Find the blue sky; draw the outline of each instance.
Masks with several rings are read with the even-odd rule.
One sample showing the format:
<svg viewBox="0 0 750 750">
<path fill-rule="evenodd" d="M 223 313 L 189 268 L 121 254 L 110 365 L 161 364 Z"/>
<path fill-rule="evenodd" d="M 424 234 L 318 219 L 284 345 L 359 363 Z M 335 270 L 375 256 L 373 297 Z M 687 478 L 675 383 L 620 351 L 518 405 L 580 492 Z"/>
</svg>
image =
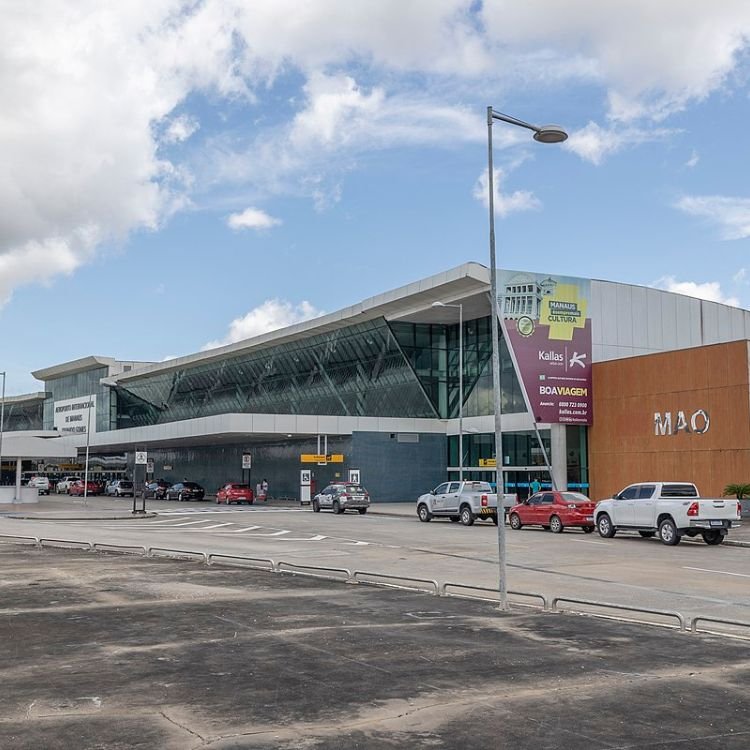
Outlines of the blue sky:
<svg viewBox="0 0 750 750">
<path fill-rule="evenodd" d="M 538 124 L 558 122 L 572 135 L 564 146 L 538 145 L 526 131 L 499 123 L 494 127 L 499 265 L 503 267 L 602 278 L 661 287 L 750 307 L 750 191 L 747 184 L 747 144 L 750 4 L 733 0 L 712 5 L 692 0 L 609 0 L 549 0 L 465 2 L 459 0 L 299 1 L 287 0 L 103 3 L 93 0 L 7 4 L 0 34 L 0 79 L 6 100 L 0 118 L 0 306 L 1 370 L 7 370 L 9 394 L 37 390 L 29 371 L 90 354 L 155 361 L 250 336 L 349 304 L 470 260 L 487 263 L 486 106 Z"/>
</svg>

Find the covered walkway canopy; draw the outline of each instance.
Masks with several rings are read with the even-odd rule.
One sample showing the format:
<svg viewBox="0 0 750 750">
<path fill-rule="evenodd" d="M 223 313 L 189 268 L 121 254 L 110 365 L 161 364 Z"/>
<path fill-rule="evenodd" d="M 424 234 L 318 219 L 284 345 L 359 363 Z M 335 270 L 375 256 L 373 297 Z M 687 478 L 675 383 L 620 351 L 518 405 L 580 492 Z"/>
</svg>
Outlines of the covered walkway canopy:
<svg viewBox="0 0 750 750">
<path fill-rule="evenodd" d="M 37 489 L 21 487 L 22 461 L 30 459 L 65 458 L 75 459 L 77 455 L 77 449 L 62 439 L 62 435 L 56 431 L 29 430 L 31 431 L 18 431 L 4 432 L 2 439 L 2 454 L 0 460 L 10 459 L 16 461 L 16 470 L 15 485 L 11 487 L 0 487 L 0 503 L 19 502 L 35 502 L 38 496 Z"/>
</svg>

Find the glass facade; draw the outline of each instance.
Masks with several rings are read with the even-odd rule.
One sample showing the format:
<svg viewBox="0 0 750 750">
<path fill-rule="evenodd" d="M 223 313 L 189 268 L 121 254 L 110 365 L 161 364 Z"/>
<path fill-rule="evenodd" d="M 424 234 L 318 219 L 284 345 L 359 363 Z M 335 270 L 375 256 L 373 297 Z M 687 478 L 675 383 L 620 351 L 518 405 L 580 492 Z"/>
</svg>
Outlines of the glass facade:
<svg viewBox="0 0 750 750">
<path fill-rule="evenodd" d="M 43 400 L 40 398 L 32 400 L 15 402 L 6 401 L 4 408 L 3 431 L 31 430 L 41 430 L 43 426 Z"/>
<path fill-rule="evenodd" d="M 227 413 L 323 414 L 327 415 L 420 418 L 456 418 L 459 414 L 459 325 L 399 323 L 380 319 L 316 336 L 124 382 L 117 387 L 116 428 L 149 425 Z M 464 322 L 464 416 L 492 414 L 491 339 L 490 318 L 483 318 Z M 503 408 L 505 413 L 526 411 L 522 396 L 505 343 L 501 341 Z"/>
<path fill-rule="evenodd" d="M 331 332 L 186 367 L 125 382 L 117 390 L 117 428 L 141 426 L 227 413 L 311 414 L 427 418 L 436 418 L 438 413 L 385 320 L 378 319 Z"/>
</svg>

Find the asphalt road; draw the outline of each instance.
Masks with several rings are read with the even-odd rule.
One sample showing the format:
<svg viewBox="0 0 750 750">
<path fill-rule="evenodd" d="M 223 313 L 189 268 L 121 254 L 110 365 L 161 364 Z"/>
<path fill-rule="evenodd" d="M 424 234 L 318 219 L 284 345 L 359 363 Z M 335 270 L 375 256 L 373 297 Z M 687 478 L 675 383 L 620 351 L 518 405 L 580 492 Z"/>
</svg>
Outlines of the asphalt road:
<svg viewBox="0 0 750 750">
<path fill-rule="evenodd" d="M 401 508 L 402 516 L 314 513 L 310 509 L 248 506 L 226 508 L 208 504 L 149 503 L 151 509 L 161 513 L 157 518 L 109 521 L 43 521 L 0 518 L 0 533 L 69 538 L 85 541 L 167 547 L 263 557 L 308 565 L 330 566 L 470 584 L 495 588 L 498 580 L 497 528 L 489 522 L 476 523 L 472 528 L 434 519 L 429 525 L 418 522 L 412 508 Z M 704 615 L 750 621 L 750 549 L 689 543 L 669 548 L 656 541 L 622 534 L 609 541 L 571 529 L 560 535 L 529 528 L 514 532 L 507 528 L 508 589 L 558 596 L 568 596 L 659 609 L 676 610 L 687 616 Z M 119 501 L 124 511 L 130 507 L 128 499 Z"/>
</svg>

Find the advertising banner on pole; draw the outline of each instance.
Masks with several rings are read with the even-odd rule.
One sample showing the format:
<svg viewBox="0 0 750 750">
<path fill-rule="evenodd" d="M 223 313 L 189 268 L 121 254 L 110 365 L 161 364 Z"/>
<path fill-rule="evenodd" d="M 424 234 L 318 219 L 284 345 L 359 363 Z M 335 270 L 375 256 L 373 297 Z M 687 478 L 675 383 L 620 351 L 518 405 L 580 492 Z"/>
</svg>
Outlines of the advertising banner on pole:
<svg viewBox="0 0 750 750">
<path fill-rule="evenodd" d="M 530 402 L 535 422 L 588 425 L 592 423 L 592 379 L 591 375 L 592 345 L 591 322 L 589 314 L 590 281 L 579 278 L 504 271 L 498 271 L 499 306 L 510 345 L 515 353 L 518 369 Z"/>
</svg>

